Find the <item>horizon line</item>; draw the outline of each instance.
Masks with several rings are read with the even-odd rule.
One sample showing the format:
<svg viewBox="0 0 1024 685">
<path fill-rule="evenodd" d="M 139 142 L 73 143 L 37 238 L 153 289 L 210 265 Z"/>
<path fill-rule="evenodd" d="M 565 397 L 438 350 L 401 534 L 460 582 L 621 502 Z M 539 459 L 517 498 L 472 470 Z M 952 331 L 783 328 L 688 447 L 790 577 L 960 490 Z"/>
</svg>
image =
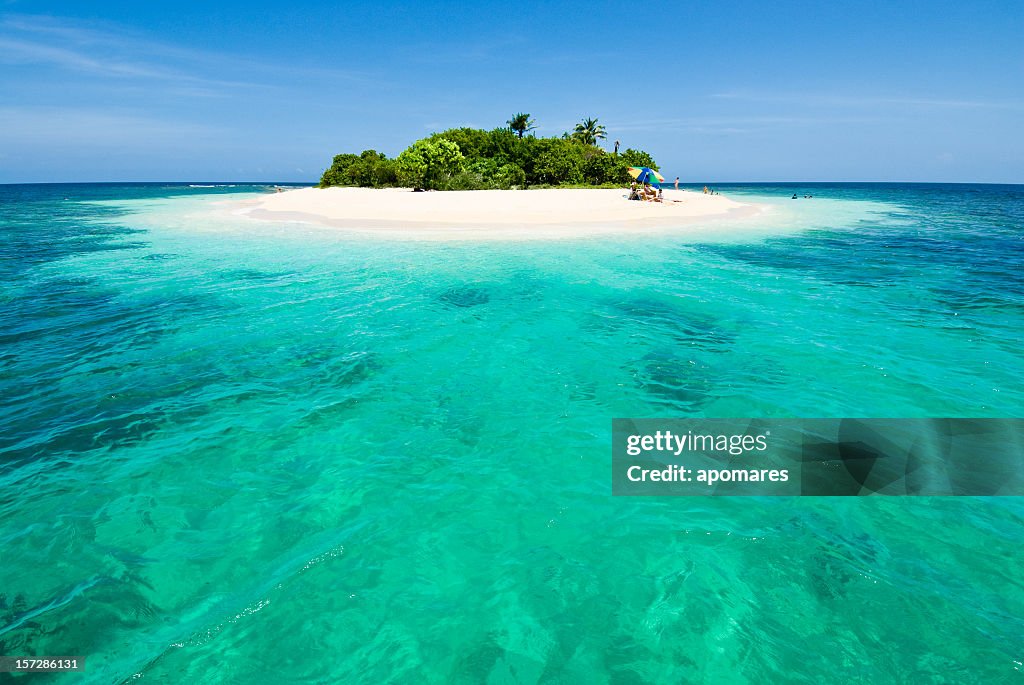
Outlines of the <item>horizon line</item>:
<svg viewBox="0 0 1024 685">
<path fill-rule="evenodd" d="M 1024 185 L 1024 181 L 1019 182 L 997 181 L 934 181 L 888 180 L 884 181 L 852 180 L 768 180 L 688 181 L 680 180 L 680 185 L 732 185 L 803 184 L 808 185 L 851 184 L 898 185 L 1005 185 L 1013 186 Z M 290 180 L 229 180 L 192 179 L 188 180 L 110 180 L 88 181 L 20 181 L 0 182 L 0 186 L 53 185 L 168 184 L 173 185 L 202 184 L 239 185 L 319 185 L 319 180 L 302 181 Z M 664 185 L 672 185 L 674 181 L 665 181 Z"/>
</svg>

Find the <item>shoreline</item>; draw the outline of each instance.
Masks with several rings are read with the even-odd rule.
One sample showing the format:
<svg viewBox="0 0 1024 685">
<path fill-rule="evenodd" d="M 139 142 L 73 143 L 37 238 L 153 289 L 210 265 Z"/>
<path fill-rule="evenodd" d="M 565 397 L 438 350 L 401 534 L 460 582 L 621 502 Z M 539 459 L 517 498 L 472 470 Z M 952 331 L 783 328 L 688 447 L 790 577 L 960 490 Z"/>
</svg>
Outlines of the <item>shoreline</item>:
<svg viewBox="0 0 1024 685">
<path fill-rule="evenodd" d="M 244 201 L 231 213 L 264 222 L 302 223 L 350 232 L 403 239 L 452 240 L 564 239 L 598 235 L 690 231 L 724 219 L 743 219 L 765 211 L 762 206 L 737 202 L 721 195 L 711 195 L 685 190 L 665 189 L 663 203 L 628 201 L 626 189 L 559 189 L 414 192 L 408 189 L 331 188 L 294 189 Z"/>
</svg>

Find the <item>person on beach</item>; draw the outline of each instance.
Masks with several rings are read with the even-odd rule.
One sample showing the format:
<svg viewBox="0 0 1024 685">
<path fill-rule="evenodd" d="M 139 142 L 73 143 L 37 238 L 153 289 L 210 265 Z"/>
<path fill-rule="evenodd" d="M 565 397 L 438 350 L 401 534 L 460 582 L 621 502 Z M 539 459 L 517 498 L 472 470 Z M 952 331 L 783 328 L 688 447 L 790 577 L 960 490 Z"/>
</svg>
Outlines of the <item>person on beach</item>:
<svg viewBox="0 0 1024 685">
<path fill-rule="evenodd" d="M 703 188 L 703 192 L 704 194 L 708 194 L 709 192 L 709 190 L 707 186 L 705 185 Z"/>
<path fill-rule="evenodd" d="M 679 190 L 679 177 L 676 177 L 674 182 L 674 186 L 675 190 Z"/>
</svg>

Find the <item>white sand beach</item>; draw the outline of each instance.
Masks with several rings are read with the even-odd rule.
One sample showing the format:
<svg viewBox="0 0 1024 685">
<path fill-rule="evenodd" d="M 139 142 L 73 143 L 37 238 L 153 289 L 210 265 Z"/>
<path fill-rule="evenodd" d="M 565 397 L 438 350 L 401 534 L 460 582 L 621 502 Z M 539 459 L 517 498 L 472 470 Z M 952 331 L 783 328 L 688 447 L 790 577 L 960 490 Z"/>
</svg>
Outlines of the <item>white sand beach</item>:
<svg viewBox="0 0 1024 685">
<path fill-rule="evenodd" d="M 627 201 L 627 189 L 567 189 L 413 192 L 408 189 L 333 188 L 306 188 L 267 195 L 244 203 L 236 213 L 260 220 L 279 222 L 295 221 L 385 237 L 439 240 L 464 239 L 559 239 L 601 234 L 699 230 L 713 220 L 725 218 L 735 219 L 756 214 L 761 210 L 757 205 L 739 203 L 724 196 L 681 190 L 664 190 L 664 203 Z"/>
</svg>

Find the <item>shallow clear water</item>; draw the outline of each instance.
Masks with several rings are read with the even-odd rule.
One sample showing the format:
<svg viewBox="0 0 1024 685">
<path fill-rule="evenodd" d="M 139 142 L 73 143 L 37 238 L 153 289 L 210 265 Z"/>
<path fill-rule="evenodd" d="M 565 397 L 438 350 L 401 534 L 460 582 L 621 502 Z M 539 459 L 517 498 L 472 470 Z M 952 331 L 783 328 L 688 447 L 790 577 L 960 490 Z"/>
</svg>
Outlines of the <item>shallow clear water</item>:
<svg viewBox="0 0 1024 685">
<path fill-rule="evenodd" d="M 610 418 L 617 416 L 1021 416 L 1024 408 L 1024 186 L 835 185 L 719 187 L 722 193 L 773 205 L 764 216 L 699 235 L 474 244 L 371 241 L 299 224 L 262 223 L 235 217 L 222 204 L 266 189 L 148 185 L 0 186 L 0 654 L 88 654 L 87 682 L 115 683 L 139 675 L 161 682 L 804 682 L 1008 682 L 1024 677 L 1023 505 L 1015 499 L 628 499 L 610 497 Z"/>
</svg>

